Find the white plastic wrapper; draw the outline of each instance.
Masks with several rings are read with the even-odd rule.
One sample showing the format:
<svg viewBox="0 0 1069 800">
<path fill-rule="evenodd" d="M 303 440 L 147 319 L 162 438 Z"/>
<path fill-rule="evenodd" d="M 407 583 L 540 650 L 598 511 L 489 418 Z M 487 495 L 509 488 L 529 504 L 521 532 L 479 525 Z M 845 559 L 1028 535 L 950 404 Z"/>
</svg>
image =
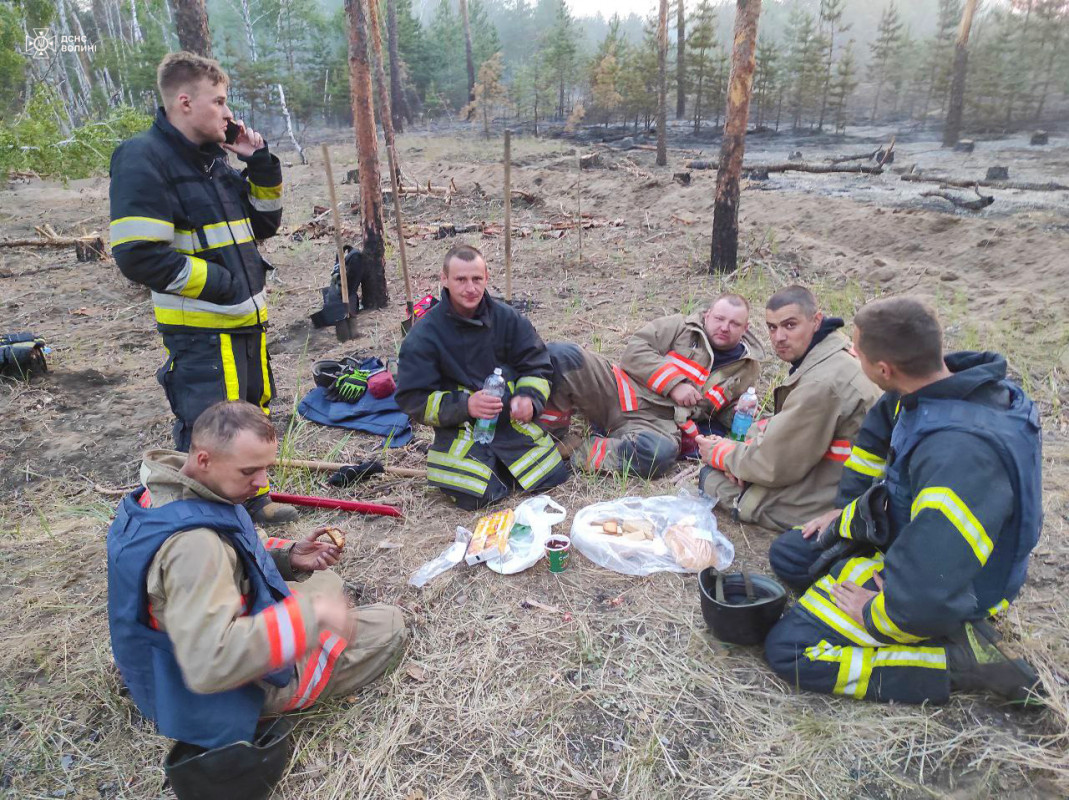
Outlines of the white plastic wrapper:
<svg viewBox="0 0 1069 800">
<path fill-rule="evenodd" d="M 630 497 L 593 504 L 578 511 L 571 526 L 571 539 L 574 547 L 598 566 L 629 575 L 642 576 L 661 571 L 698 572 L 706 566 L 714 566 L 719 570 L 725 570 L 734 560 L 734 548 L 731 542 L 719 532 L 712 510 L 713 503 L 705 498 L 690 496 L 657 496 L 648 498 Z M 622 535 L 613 535 L 603 532 L 605 522 L 614 522 L 628 531 Z"/>
<path fill-rule="evenodd" d="M 470 531 L 458 525 L 456 532 L 456 540 L 436 558 L 423 564 L 410 578 L 408 582 L 412 586 L 420 588 L 464 560 L 465 554 L 472 535 Z"/>
<path fill-rule="evenodd" d="M 505 554 L 502 558 L 486 562 L 488 568 L 500 574 L 510 575 L 526 570 L 538 562 L 545 555 L 545 545 L 552 535 L 552 526 L 563 521 L 567 515 L 566 510 L 546 495 L 540 495 L 526 500 L 515 509 L 515 525 Z M 515 535 L 516 526 L 528 526 L 532 534 L 521 537 Z"/>
</svg>

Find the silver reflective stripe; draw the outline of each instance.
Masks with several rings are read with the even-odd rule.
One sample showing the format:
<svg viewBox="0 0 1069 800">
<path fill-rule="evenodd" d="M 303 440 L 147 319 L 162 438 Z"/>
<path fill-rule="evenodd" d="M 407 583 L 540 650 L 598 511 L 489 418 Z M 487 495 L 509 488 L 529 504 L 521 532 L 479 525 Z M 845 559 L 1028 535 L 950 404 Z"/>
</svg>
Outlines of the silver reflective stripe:
<svg viewBox="0 0 1069 800">
<path fill-rule="evenodd" d="M 335 645 L 341 639 L 337 635 L 333 633 L 321 644 L 313 674 L 306 687 L 305 691 L 296 702 L 295 707 L 302 708 L 307 704 L 311 694 L 317 687 L 322 677 L 324 671 L 329 660 L 330 653 Z"/>
<path fill-rule="evenodd" d="M 265 212 L 276 212 L 282 209 L 282 198 L 272 199 L 260 199 L 250 194 L 249 199 L 251 206 L 258 211 Z"/>
<path fill-rule="evenodd" d="M 234 317 L 255 314 L 257 307 L 264 308 L 266 301 L 265 290 L 261 290 L 258 294 L 240 303 L 232 305 L 221 305 L 202 300 L 183 297 L 178 295 L 162 293 L 153 291 L 152 296 L 155 307 L 188 312 L 204 312 Z"/>
<path fill-rule="evenodd" d="M 193 265 L 190 257 L 186 255 L 184 267 L 167 286 L 164 292 L 171 293 L 177 293 L 186 287 L 192 272 Z"/>
<path fill-rule="evenodd" d="M 202 248 L 197 248 L 198 251 L 220 247 L 236 243 L 240 244 L 253 240 L 252 229 L 247 219 L 216 223 L 204 226 L 200 230 L 203 235 L 206 246 Z"/>
<path fill-rule="evenodd" d="M 196 243 L 192 231 L 179 229 L 175 229 L 174 234 L 173 247 L 179 252 L 187 254 L 191 254 L 195 252 Z"/>
<path fill-rule="evenodd" d="M 109 230 L 110 243 L 113 247 L 119 244 L 132 241 L 154 241 L 171 242 L 174 238 L 174 224 L 164 220 L 158 220 L 145 217 L 124 217 L 110 223 Z"/>
</svg>

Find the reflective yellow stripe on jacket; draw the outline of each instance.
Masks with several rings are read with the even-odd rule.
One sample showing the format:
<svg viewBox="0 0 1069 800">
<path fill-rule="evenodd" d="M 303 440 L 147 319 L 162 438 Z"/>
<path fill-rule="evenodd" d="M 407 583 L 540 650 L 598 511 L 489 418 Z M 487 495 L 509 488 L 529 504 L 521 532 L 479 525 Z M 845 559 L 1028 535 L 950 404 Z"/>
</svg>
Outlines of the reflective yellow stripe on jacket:
<svg viewBox="0 0 1069 800">
<path fill-rule="evenodd" d="M 253 208 L 262 212 L 273 212 L 282 210 L 282 184 L 266 187 L 258 185 L 249 180 L 249 201 Z"/>
<path fill-rule="evenodd" d="M 156 319 L 159 324 L 203 328 L 230 329 L 253 326 L 266 322 L 268 317 L 267 312 L 265 291 L 261 290 L 258 294 L 240 303 L 232 305 L 221 305 L 202 300 L 153 291 L 152 296 Z"/>
<path fill-rule="evenodd" d="M 529 437 L 532 441 L 532 449 L 507 467 L 524 490 L 529 490 L 545 477 L 561 463 L 562 459 L 553 439 L 535 425 L 512 420 L 511 424 L 516 431 Z"/>
<path fill-rule="evenodd" d="M 927 487 L 918 494 L 911 507 L 911 520 L 924 510 L 929 509 L 940 511 L 966 540 L 981 566 L 985 565 L 994 545 L 982 525 L 968 507 L 950 487 Z"/>
<path fill-rule="evenodd" d="M 854 445 L 851 449 L 849 458 L 845 462 L 844 467 L 869 477 L 878 478 L 882 476 L 886 470 L 887 463 L 885 459 Z"/>
</svg>

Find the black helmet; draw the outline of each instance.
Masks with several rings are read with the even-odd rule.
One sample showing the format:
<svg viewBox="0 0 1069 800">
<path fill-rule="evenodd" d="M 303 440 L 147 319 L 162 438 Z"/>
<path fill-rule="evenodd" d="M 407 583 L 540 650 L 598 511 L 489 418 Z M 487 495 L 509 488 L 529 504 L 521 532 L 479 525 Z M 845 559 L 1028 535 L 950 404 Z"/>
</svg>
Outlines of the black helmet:
<svg viewBox="0 0 1069 800">
<path fill-rule="evenodd" d="M 762 643 L 770 630 L 782 614 L 787 600 L 786 591 L 777 581 L 767 576 L 744 572 L 723 574 L 710 567 L 702 571 L 699 576 L 703 617 L 716 638 L 725 642 L 744 645 L 753 645 Z"/>
<path fill-rule="evenodd" d="M 358 369 L 360 363 L 355 357 L 350 356 L 337 360 L 321 360 L 314 363 L 312 368 L 313 378 L 316 385 L 325 389 L 329 389 L 341 375 Z"/>
<path fill-rule="evenodd" d="M 280 717 L 260 722 L 253 742 L 241 741 L 210 750 L 183 742 L 175 742 L 164 763 L 164 771 L 178 800 L 267 800 L 286 769 L 291 753 L 290 733 L 294 724 L 290 718 Z"/>
</svg>

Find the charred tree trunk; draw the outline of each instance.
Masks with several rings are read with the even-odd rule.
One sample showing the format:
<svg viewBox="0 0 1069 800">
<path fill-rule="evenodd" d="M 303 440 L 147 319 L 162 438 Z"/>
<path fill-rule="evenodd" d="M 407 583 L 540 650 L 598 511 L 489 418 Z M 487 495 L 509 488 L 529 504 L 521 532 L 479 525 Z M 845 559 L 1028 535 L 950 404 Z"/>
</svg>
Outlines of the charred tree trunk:
<svg viewBox="0 0 1069 800">
<path fill-rule="evenodd" d="M 361 291 L 364 306 L 368 308 L 384 308 L 389 302 L 385 273 L 385 253 L 381 185 L 373 102 L 372 80 L 369 57 L 368 27 L 362 0 L 346 0 L 345 5 L 349 21 L 349 55 L 351 97 L 355 134 L 359 160 L 360 200 L 363 234 L 363 255 L 365 267 Z"/>
<path fill-rule="evenodd" d="M 387 33 L 390 68 L 390 92 L 391 100 L 390 105 L 393 127 L 398 134 L 403 132 L 404 119 L 408 116 L 401 71 L 397 26 L 396 0 L 387 0 Z"/>
<path fill-rule="evenodd" d="M 740 191 L 740 175 L 745 149 L 745 138 L 755 65 L 755 49 L 761 0 L 737 0 L 731 71 L 728 84 L 726 118 L 715 195 L 710 272 L 727 272 L 735 269 L 737 262 L 738 236 L 738 203 Z"/>
<path fill-rule="evenodd" d="M 663 167 L 667 164 L 666 142 L 667 132 L 667 58 L 668 43 L 667 32 L 668 0 L 659 0 L 659 10 L 657 40 L 658 44 L 658 101 L 657 122 L 658 132 L 656 164 Z"/>
<path fill-rule="evenodd" d="M 179 44 L 182 50 L 192 52 L 207 58 L 212 58 L 211 39 L 205 0 L 171 0 L 173 8 Z"/>
<path fill-rule="evenodd" d="M 459 9 L 461 14 L 465 43 L 466 61 L 468 81 L 468 103 L 474 102 L 475 98 L 474 90 L 475 80 L 475 71 L 473 57 L 469 15 L 468 10 L 467 0 L 459 0 Z"/>
<path fill-rule="evenodd" d="M 966 0 L 955 46 L 953 73 L 948 110 L 943 135 L 942 143 L 944 147 L 954 146 L 959 139 L 963 112 L 968 54 L 968 42 L 973 18 L 977 5 L 977 0 Z"/>
<path fill-rule="evenodd" d="M 394 129 L 392 121 L 392 108 L 389 95 L 389 89 L 386 80 L 382 55 L 381 32 L 377 0 L 367 0 L 367 10 L 368 32 L 371 43 L 372 66 L 374 73 L 374 79 L 377 84 L 379 101 L 379 120 L 382 127 L 385 141 L 388 150 L 394 149 Z M 396 175 L 397 182 L 400 186 L 400 175 Z"/>
<path fill-rule="evenodd" d="M 676 56 L 677 60 L 676 69 L 677 90 L 676 95 L 676 120 L 685 119 L 686 96 L 685 87 L 685 19 L 684 0 L 677 0 L 677 17 L 676 21 L 677 33 L 677 41 Z"/>
</svg>

